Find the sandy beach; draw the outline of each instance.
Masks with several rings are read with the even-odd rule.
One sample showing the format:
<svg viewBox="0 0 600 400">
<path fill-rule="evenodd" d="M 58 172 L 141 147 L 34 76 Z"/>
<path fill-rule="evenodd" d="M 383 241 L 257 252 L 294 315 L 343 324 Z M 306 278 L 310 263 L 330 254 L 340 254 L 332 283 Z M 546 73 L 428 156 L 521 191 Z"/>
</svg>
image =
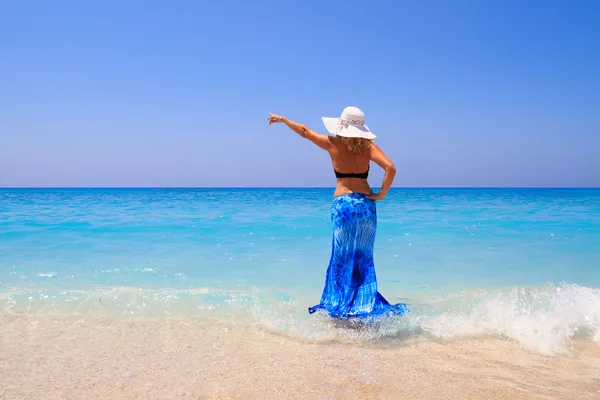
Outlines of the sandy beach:
<svg viewBox="0 0 600 400">
<path fill-rule="evenodd" d="M 122 318 L 86 316 L 8 314 L 3 316 L 0 334 L 0 399 L 344 399 L 600 399 L 600 347 L 590 343 L 574 343 L 572 354 L 549 356 L 521 349 L 517 342 L 498 338 L 480 338 L 438 341 L 423 339 L 408 339 L 399 346 L 382 341 L 374 342 L 314 341 L 299 339 L 268 330 L 256 324 L 240 324 L 233 321 L 183 318 Z"/>
</svg>

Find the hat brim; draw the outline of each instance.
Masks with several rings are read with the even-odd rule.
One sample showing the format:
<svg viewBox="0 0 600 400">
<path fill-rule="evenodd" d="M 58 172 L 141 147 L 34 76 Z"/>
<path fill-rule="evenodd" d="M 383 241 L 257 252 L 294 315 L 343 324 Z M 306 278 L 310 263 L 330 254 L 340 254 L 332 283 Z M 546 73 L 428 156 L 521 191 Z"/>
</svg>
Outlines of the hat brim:
<svg viewBox="0 0 600 400">
<path fill-rule="evenodd" d="M 323 122 L 328 132 L 336 136 L 351 137 L 370 139 L 370 140 L 376 138 L 376 135 L 373 134 L 366 125 L 361 126 L 351 125 L 350 124 L 345 126 L 340 129 L 339 118 L 322 117 Z"/>
</svg>

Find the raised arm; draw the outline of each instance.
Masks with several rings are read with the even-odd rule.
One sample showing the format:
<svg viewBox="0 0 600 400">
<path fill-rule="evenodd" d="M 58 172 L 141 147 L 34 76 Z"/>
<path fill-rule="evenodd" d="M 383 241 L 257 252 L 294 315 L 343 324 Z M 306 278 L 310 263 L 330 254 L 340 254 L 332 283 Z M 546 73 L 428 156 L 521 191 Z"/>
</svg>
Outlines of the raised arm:
<svg viewBox="0 0 600 400">
<path fill-rule="evenodd" d="M 307 139 L 314 143 L 321 148 L 325 150 L 329 150 L 331 145 L 328 135 L 319 134 L 315 132 L 310 129 L 305 125 L 292 121 L 285 117 L 273 114 L 270 114 L 269 119 L 269 125 L 273 123 L 283 123 L 291 129 L 302 137 Z"/>
<path fill-rule="evenodd" d="M 383 152 L 375 143 L 371 143 L 370 150 L 370 156 L 371 160 L 378 164 L 382 168 L 385 170 L 385 173 L 382 186 L 378 194 L 372 195 L 368 197 L 373 200 L 383 200 L 387 194 L 391 186 L 394 179 L 396 173 L 396 169 L 393 163 Z"/>
</svg>

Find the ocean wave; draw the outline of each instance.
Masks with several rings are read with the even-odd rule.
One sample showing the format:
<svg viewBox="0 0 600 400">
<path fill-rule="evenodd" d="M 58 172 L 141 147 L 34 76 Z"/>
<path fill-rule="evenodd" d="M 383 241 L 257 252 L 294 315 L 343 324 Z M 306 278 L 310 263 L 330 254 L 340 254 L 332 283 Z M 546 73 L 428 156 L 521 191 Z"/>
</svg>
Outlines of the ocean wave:
<svg viewBox="0 0 600 400">
<path fill-rule="evenodd" d="M 254 324 L 273 333 L 291 336 L 301 340 L 318 341 L 403 341 L 409 338 L 449 339 L 478 336 L 499 336 L 519 342 L 524 348 L 546 354 L 570 352 L 573 339 L 590 340 L 600 344 L 600 289 L 571 284 L 549 285 L 532 288 L 518 287 L 495 291 L 481 290 L 466 292 L 425 301 L 411 303 L 410 299 L 403 299 L 410 306 L 410 313 L 402 317 L 391 317 L 368 321 L 334 321 L 322 315 L 308 315 L 307 308 L 309 299 L 263 288 L 241 287 L 230 290 L 200 287 L 188 289 L 166 288 L 104 287 L 82 290 L 63 290 L 44 288 L 12 288 L 0 293 L 0 309 L 4 315 L 19 313 L 91 313 L 120 316 L 176 316 L 200 318 L 204 315 L 230 318 Z"/>
<path fill-rule="evenodd" d="M 418 314 L 411 316 L 411 323 L 422 328 L 426 335 L 443 339 L 475 335 L 498 335 L 516 340 L 525 348 L 548 354 L 560 353 L 568 350 L 573 338 L 578 337 L 593 340 L 600 345 L 600 290 L 572 284 L 550 285 L 540 288 L 517 288 L 497 293 L 483 293 L 467 297 L 471 303 L 470 309 L 447 311 L 436 315 Z M 463 295 L 458 300 L 464 300 L 467 295 Z"/>
<path fill-rule="evenodd" d="M 600 345 L 600 289 L 570 284 L 549 285 L 538 288 L 515 288 L 494 292 L 484 291 L 470 292 L 449 296 L 442 300 L 409 305 L 411 312 L 404 317 L 390 317 L 365 323 L 351 321 L 332 323 L 326 319 L 312 320 L 294 318 L 291 307 L 280 304 L 278 308 L 254 308 L 254 315 L 270 330 L 288 331 L 301 337 L 317 340 L 330 340 L 341 339 L 354 341 L 392 339 L 402 340 L 419 337 L 442 339 L 449 339 L 480 336 L 497 336 L 515 340 L 524 348 L 546 354 L 570 353 L 574 339 L 592 340 Z"/>
</svg>

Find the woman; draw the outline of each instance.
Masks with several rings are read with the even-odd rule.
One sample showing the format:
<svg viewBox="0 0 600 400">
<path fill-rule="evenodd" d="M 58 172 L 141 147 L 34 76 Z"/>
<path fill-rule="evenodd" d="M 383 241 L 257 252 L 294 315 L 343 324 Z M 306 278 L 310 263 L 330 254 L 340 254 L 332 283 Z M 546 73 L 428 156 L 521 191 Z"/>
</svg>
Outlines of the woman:
<svg viewBox="0 0 600 400">
<path fill-rule="evenodd" d="M 393 163 L 372 140 L 375 136 L 364 123 L 364 113 L 356 107 L 346 107 L 340 118 L 323 118 L 326 129 L 335 136 L 318 134 L 302 124 L 294 122 L 283 116 L 270 114 L 268 123 L 283 123 L 304 138 L 308 139 L 329 153 L 337 180 L 331 212 L 333 227 L 332 252 L 326 275 L 325 287 L 319 304 L 309 308 L 311 314 L 320 309 L 325 309 L 333 318 L 350 318 L 370 316 L 385 313 L 403 314 L 406 310 L 406 304 L 390 305 L 378 291 L 373 259 L 373 251 L 377 222 L 375 201 L 384 199 L 389 191 L 396 171 Z M 367 181 L 370 165 L 372 160 L 386 171 L 380 193 L 373 193 Z"/>
</svg>

